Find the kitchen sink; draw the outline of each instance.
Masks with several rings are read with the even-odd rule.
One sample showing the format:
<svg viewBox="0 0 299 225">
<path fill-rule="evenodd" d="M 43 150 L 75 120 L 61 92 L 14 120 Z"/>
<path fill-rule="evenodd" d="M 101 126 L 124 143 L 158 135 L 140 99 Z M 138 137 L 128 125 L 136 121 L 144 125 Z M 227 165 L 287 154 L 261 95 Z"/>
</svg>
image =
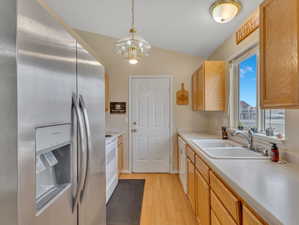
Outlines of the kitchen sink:
<svg viewBox="0 0 299 225">
<path fill-rule="evenodd" d="M 194 143 L 201 148 L 211 148 L 228 147 L 241 147 L 241 145 L 232 141 L 228 140 L 214 139 L 206 139 L 204 140 L 193 140 Z"/>
<path fill-rule="evenodd" d="M 258 152 L 253 151 L 247 148 L 243 147 L 239 144 L 228 140 L 213 139 L 207 140 L 208 139 L 204 140 L 193 140 L 194 144 L 195 144 L 209 157 L 215 159 L 268 159 L 269 157 L 262 154 Z"/>
</svg>

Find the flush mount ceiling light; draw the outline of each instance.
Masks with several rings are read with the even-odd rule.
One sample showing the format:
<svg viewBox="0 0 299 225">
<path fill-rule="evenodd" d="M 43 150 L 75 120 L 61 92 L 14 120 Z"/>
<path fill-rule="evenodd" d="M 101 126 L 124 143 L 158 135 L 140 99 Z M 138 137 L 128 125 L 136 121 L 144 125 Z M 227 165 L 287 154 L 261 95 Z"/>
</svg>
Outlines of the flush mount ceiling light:
<svg viewBox="0 0 299 225">
<path fill-rule="evenodd" d="M 137 31 L 135 27 L 135 14 L 134 10 L 135 10 L 134 0 L 132 0 L 132 6 L 131 10 L 132 14 L 132 22 L 131 27 L 129 31 L 129 36 L 122 39 L 116 42 L 115 47 L 116 53 L 120 55 L 126 59 L 131 64 L 137 64 L 142 57 L 148 55 L 151 48 L 150 44 L 140 36 L 136 35 Z"/>
<path fill-rule="evenodd" d="M 237 0 L 218 0 L 212 4 L 210 8 L 210 13 L 214 20 L 219 23 L 227 23 L 229 22 L 238 15 L 242 7 L 241 3 Z"/>
</svg>

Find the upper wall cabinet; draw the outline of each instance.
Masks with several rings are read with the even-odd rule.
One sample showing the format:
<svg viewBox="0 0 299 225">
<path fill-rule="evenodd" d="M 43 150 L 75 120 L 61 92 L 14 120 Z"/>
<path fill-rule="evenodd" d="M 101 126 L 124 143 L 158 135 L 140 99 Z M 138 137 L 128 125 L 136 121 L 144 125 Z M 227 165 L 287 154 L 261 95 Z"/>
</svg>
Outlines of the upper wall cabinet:
<svg viewBox="0 0 299 225">
<path fill-rule="evenodd" d="M 225 98 L 226 93 L 225 88 L 225 77 L 226 65 L 224 61 L 205 61 L 202 65 L 192 76 L 192 109 L 195 111 L 225 111 L 225 102 L 226 96 Z"/>
<path fill-rule="evenodd" d="M 299 108 L 299 76 L 298 61 L 299 19 L 299 4 L 298 0 L 266 0 L 260 7 L 261 18 L 260 33 L 260 46 L 261 74 L 260 78 L 261 88 L 261 108 Z"/>
<path fill-rule="evenodd" d="M 105 112 L 108 112 L 109 111 L 110 97 L 109 82 L 109 75 L 106 71 L 105 76 Z"/>
</svg>

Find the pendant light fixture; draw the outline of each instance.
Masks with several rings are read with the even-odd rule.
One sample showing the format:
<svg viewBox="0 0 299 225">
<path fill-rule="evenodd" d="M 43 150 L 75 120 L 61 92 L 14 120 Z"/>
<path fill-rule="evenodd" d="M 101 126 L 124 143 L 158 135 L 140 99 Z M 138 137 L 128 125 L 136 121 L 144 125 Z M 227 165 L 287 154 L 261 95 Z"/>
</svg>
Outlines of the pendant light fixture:
<svg viewBox="0 0 299 225">
<path fill-rule="evenodd" d="M 134 0 L 132 0 L 132 6 L 131 10 L 132 16 L 132 20 L 131 27 L 129 31 L 129 36 L 120 40 L 116 42 L 115 46 L 116 52 L 119 56 L 120 55 L 126 59 L 131 64 L 137 64 L 142 57 L 148 55 L 151 48 L 150 44 L 145 40 L 141 37 L 137 35 L 137 31 L 135 27 L 135 7 Z"/>
<path fill-rule="evenodd" d="M 238 15 L 242 7 L 241 3 L 237 0 L 218 0 L 212 4 L 210 8 L 210 13 L 214 20 L 219 23 L 228 23 Z"/>
</svg>

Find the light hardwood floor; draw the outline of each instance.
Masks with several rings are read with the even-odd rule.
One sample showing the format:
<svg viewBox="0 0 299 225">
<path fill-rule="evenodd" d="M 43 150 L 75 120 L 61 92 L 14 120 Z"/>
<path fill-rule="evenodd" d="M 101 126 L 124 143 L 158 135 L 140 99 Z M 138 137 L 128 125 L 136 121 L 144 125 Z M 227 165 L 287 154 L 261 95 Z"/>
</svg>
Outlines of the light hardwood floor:
<svg viewBox="0 0 299 225">
<path fill-rule="evenodd" d="M 191 206 L 184 193 L 180 183 L 177 175 L 167 174 L 121 174 L 120 179 L 146 179 L 144 194 L 142 210 L 141 221 L 140 225 L 198 225 L 195 217 L 192 211 Z"/>
</svg>

